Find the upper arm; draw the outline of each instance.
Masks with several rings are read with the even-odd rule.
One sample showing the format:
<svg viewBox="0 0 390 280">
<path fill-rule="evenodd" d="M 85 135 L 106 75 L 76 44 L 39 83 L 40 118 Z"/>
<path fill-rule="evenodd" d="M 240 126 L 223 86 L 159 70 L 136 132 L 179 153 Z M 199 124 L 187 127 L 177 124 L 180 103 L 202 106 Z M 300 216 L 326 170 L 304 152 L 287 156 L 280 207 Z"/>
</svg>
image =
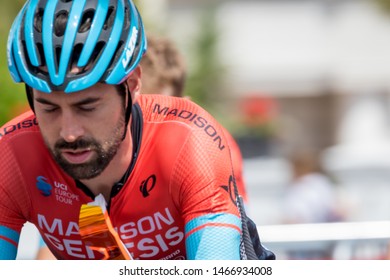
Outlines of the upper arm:
<svg viewBox="0 0 390 280">
<path fill-rule="evenodd" d="M 16 259 L 17 251 L 17 245 L 19 241 L 20 234 L 17 232 L 7 227 L 3 226 L 0 225 L 0 259 L 4 260 L 11 259 Z"/>
<path fill-rule="evenodd" d="M 0 184 L 0 259 L 16 259 L 18 243 L 19 241 L 20 233 L 18 232 L 16 224 L 19 219 L 12 219 L 17 215 L 15 211 L 10 207 L 14 204 L 9 196 L 5 191 Z"/>
<path fill-rule="evenodd" d="M 21 205 L 26 205 L 27 203 L 24 194 L 25 192 L 22 175 L 14 157 L 13 156 L 13 147 L 3 140 L 2 138 L 0 148 L 0 154 L 2 154 L 4 160 L 0 161 L 0 259 L 15 259 L 16 257 L 21 228 L 26 221 L 26 215 L 23 214 Z M 23 209 L 26 209 L 24 213 L 27 213 L 27 206 Z"/>
<path fill-rule="evenodd" d="M 180 182 L 179 204 L 185 223 L 186 249 L 188 259 L 240 259 L 240 253 L 241 221 L 235 198 L 233 182 L 233 173 L 229 150 L 227 145 L 223 149 L 208 135 L 200 130 L 200 136 L 197 132 L 188 137 L 176 164 L 176 177 L 173 182 Z"/>
<path fill-rule="evenodd" d="M 194 260 L 198 259 L 207 260 L 240 260 L 240 242 L 241 222 L 239 217 L 225 213 L 221 213 L 219 214 L 211 214 L 198 217 L 188 222 L 185 226 L 186 244 L 187 258 Z"/>
</svg>

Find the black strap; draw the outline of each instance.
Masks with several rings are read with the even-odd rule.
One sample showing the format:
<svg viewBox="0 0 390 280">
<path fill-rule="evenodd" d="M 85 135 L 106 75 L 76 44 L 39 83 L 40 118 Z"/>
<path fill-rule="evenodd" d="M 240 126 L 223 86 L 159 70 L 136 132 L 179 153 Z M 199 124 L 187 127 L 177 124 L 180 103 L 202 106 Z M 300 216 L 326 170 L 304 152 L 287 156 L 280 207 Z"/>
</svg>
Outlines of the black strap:
<svg viewBox="0 0 390 280">
<path fill-rule="evenodd" d="M 236 203 L 239 210 L 242 224 L 242 232 L 240 248 L 240 256 L 242 260 L 275 260 L 276 258 L 275 254 L 271 251 L 262 245 L 259 236 L 256 224 L 247 216 L 242 198 L 239 194 L 238 190 L 234 176 L 232 182 L 233 182 L 234 190 L 236 198 Z"/>
<path fill-rule="evenodd" d="M 120 180 L 116 183 L 111 192 L 111 197 L 114 197 L 121 189 L 124 186 L 132 171 L 138 158 L 138 156 L 140 149 L 142 138 L 143 120 L 142 111 L 138 103 L 135 103 L 132 107 L 132 113 L 131 134 L 133 143 L 132 158 L 131 162 L 127 170 Z"/>
</svg>

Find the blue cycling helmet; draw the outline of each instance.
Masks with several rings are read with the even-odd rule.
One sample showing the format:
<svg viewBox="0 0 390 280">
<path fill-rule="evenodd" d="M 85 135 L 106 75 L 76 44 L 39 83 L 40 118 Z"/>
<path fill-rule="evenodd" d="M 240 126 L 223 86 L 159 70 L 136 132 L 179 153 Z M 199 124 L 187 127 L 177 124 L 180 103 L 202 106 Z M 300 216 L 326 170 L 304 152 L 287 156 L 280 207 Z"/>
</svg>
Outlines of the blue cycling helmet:
<svg viewBox="0 0 390 280">
<path fill-rule="evenodd" d="M 43 92 L 62 91 L 69 93 L 85 89 L 99 82 L 116 85 L 122 83 L 137 66 L 147 47 L 146 38 L 142 20 L 132 0 L 29 0 L 18 14 L 10 30 L 7 49 L 8 57 L 8 67 L 15 82 L 23 82 L 28 86 Z"/>
</svg>

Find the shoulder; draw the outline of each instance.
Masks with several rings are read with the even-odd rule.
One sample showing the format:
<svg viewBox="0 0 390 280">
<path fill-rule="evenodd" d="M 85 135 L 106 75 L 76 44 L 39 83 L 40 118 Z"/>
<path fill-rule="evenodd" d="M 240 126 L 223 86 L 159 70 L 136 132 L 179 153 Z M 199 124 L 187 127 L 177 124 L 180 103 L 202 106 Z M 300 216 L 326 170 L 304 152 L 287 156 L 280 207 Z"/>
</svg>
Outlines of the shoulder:
<svg viewBox="0 0 390 280">
<path fill-rule="evenodd" d="M 201 107 L 195 103 L 189 100 L 184 98 L 168 96 L 147 94 L 149 95 L 140 95 L 137 101 L 140 105 L 144 118 L 144 120 L 156 122 L 157 121 L 174 121 L 186 123 L 190 124 L 193 123 L 200 118 L 209 119 L 211 122 L 212 117 Z"/>
<path fill-rule="evenodd" d="M 39 157 L 45 154 L 46 149 L 35 115 L 30 111 L 29 111 L 10 121 L 0 128 L 0 153 L 7 163 L 10 169 L 13 162 L 19 162 L 19 164 L 24 164 L 27 162 L 31 163 Z M 21 161 L 16 159 L 26 159 Z"/>
<path fill-rule="evenodd" d="M 42 156 L 45 155 L 45 146 L 34 114 L 30 111 L 10 121 L 0 128 L 0 153 L 2 156 L 0 163 L 0 183 L 2 186 L 0 196 L 6 193 L 8 197 L 13 197 L 12 201 L 17 201 L 17 203 L 8 202 L 7 208 L 11 209 L 18 208 L 18 210 L 11 210 L 15 213 L 20 210 L 25 212 L 23 213 L 24 217 L 28 217 L 28 211 L 30 203 L 27 193 L 28 187 L 33 185 L 26 183 L 35 180 L 34 173 L 37 170 L 43 170 L 44 168 Z"/>
<path fill-rule="evenodd" d="M 21 135 L 25 133 L 26 132 L 39 132 L 38 122 L 37 121 L 34 114 L 33 115 L 32 111 L 29 111 L 11 120 L 5 124 L 0 128 L 0 143 L 7 141 L 13 137 Z"/>
<path fill-rule="evenodd" d="M 216 142 L 219 146 L 223 146 L 227 145 L 227 140 L 223 131 L 223 128 L 215 118 L 204 109 L 190 100 L 184 98 L 159 95 L 151 95 L 140 95 L 137 101 L 142 111 L 143 118 L 145 123 L 157 123 L 170 124 L 174 127 L 184 126 L 187 130 L 191 130 L 193 135 L 197 135 L 202 138 L 210 139 L 212 142 Z"/>
</svg>

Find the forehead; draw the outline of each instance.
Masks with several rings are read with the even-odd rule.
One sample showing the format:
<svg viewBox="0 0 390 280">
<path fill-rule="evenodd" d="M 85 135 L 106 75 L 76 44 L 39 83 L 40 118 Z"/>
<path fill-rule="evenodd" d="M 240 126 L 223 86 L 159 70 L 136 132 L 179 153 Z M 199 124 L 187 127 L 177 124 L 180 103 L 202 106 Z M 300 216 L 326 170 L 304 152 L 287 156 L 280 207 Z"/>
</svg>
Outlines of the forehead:
<svg viewBox="0 0 390 280">
<path fill-rule="evenodd" d="M 37 90 L 33 90 L 34 94 L 34 98 L 43 98 L 52 102 L 58 103 L 61 102 L 76 102 L 83 99 L 88 98 L 110 98 L 110 96 L 117 96 L 118 91 L 115 86 L 100 83 L 84 90 L 70 93 L 66 93 L 62 91 L 54 91 L 50 93 L 45 93 Z"/>
</svg>

